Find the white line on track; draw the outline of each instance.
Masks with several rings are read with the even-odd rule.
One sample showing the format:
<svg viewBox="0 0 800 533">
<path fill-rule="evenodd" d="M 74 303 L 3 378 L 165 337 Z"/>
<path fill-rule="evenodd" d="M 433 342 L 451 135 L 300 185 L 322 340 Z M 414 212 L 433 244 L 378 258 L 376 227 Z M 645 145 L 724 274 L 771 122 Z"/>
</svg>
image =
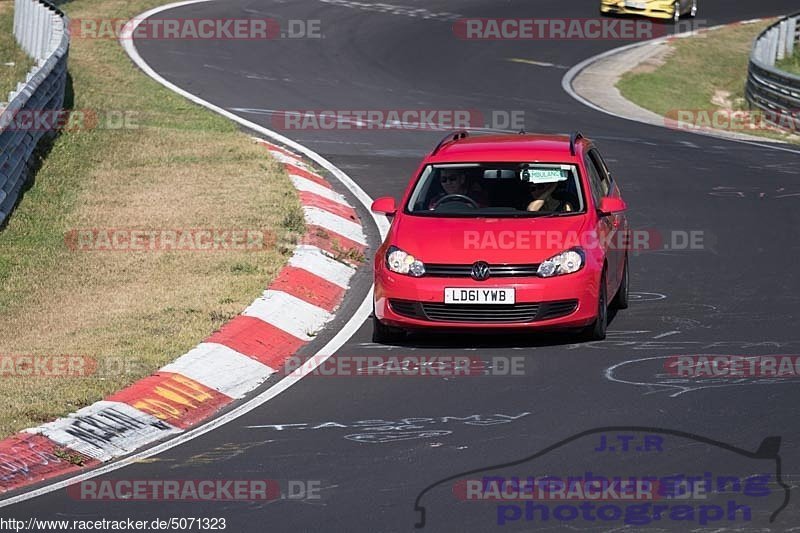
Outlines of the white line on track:
<svg viewBox="0 0 800 533">
<path fill-rule="evenodd" d="M 691 31 L 680 34 L 662 37 L 642 42 L 630 44 L 609 50 L 588 58 L 574 66 L 562 77 L 562 89 L 575 99 L 586 106 L 608 115 L 657 127 L 670 129 L 665 125 L 656 124 L 635 118 L 618 114 L 600 107 L 577 93 L 572 87 L 572 83 L 579 73 L 590 65 L 599 60 L 633 48 L 657 44 L 670 38 L 684 38 L 697 33 Z M 800 150 L 790 148 L 775 144 L 770 144 L 726 137 L 707 131 L 685 130 L 690 133 L 764 148 L 792 153 L 800 155 Z M 703 30 L 708 31 L 717 29 L 723 26 L 716 26 Z"/>
<path fill-rule="evenodd" d="M 94 470 L 70 477 L 0 501 L 0 508 L 8 506 L 65 488 L 69 485 L 100 476 L 162 453 L 214 430 L 242 416 L 266 403 L 292 386 L 327 360 L 356 332 L 372 311 L 372 288 L 354 314 L 336 335 L 316 353 L 309 365 L 304 365 L 301 374 L 288 376 L 254 398 L 210 421 L 153 447 L 99 467 Z M 327 170 L 348 188 L 369 212 L 372 198 L 346 174 L 323 157 L 310 149 L 290 139 L 231 113 L 186 91 L 166 80 L 151 68 L 138 53 L 133 39 L 128 38 L 143 20 L 162 12 L 184 6 L 208 2 L 213 0 L 190 0 L 160 6 L 135 17 L 131 26 L 120 38 L 120 42 L 133 61 L 149 76 L 166 87 L 190 100 L 267 137 L 285 145 L 306 156 Z M 371 214 L 382 239 L 386 235 L 389 225 L 386 217 Z"/>
</svg>

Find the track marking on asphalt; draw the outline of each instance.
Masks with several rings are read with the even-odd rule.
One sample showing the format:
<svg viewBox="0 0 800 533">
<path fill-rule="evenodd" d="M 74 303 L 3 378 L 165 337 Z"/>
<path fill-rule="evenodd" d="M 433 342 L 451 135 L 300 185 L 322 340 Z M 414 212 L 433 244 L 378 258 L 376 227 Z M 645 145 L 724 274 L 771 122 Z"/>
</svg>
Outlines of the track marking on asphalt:
<svg viewBox="0 0 800 533">
<path fill-rule="evenodd" d="M 689 392 L 711 389 L 744 386 L 797 385 L 799 382 L 797 373 L 788 373 L 782 376 L 751 376 L 743 377 L 723 376 L 719 377 L 705 376 L 698 378 L 685 377 L 677 374 L 671 375 L 667 372 L 665 376 L 666 362 L 678 356 L 672 355 L 632 359 L 620 362 L 605 369 L 604 375 L 607 380 L 617 383 L 645 387 L 649 389 L 642 395 L 649 395 L 668 392 L 668 398 L 675 398 Z M 616 375 L 622 367 L 628 366 L 638 371 L 637 366 L 643 366 L 644 375 L 640 377 L 633 377 L 626 379 Z M 710 357 L 721 356 L 730 357 L 724 354 L 701 354 Z M 652 377 L 647 376 L 648 372 L 653 372 Z M 664 364 L 653 364 L 663 360 Z M 761 357 L 755 355 L 751 358 Z M 769 357 L 768 353 L 763 357 Z"/>
<path fill-rule="evenodd" d="M 323 3 L 343 7 L 352 8 L 363 11 L 384 13 L 393 15 L 397 15 L 446 22 L 454 21 L 462 17 L 462 15 L 448 12 L 433 12 L 423 8 L 419 8 L 383 3 L 360 2 L 348 0 L 319 0 Z"/>
<path fill-rule="evenodd" d="M 546 62 L 532 60 L 528 59 L 518 58 L 508 58 L 507 61 L 517 63 L 527 64 L 537 66 L 545 67 L 549 67 L 559 69 L 567 70 L 571 67 L 568 66 Z"/>
<path fill-rule="evenodd" d="M 313 371 L 337 351 L 361 326 L 372 312 L 372 287 L 353 315 L 334 337 L 314 355 L 313 361 L 297 373 L 282 379 L 274 385 L 248 401 L 198 427 L 177 435 L 173 438 L 152 447 L 103 465 L 93 470 L 65 478 L 56 482 L 0 500 L 0 508 L 8 506 L 59 490 L 75 483 L 94 478 L 151 458 L 212 431 L 254 410 L 279 395 Z M 336 177 L 358 200 L 370 214 L 382 238 L 386 235 L 389 225 L 385 217 L 373 215 L 370 211 L 372 198 L 344 172 L 316 152 L 280 134 L 243 118 L 205 100 L 169 82 L 148 65 L 139 54 L 133 39 L 128 38 L 144 20 L 159 13 L 180 7 L 207 2 L 212 0 L 188 0 L 154 8 L 133 18 L 133 22 L 120 39 L 121 44 L 136 65 L 148 76 L 176 93 L 245 127 L 303 154 Z"/>
<path fill-rule="evenodd" d="M 657 339 L 663 338 L 665 337 L 680 333 L 680 331 L 670 331 L 658 335 L 652 338 Z"/>
</svg>

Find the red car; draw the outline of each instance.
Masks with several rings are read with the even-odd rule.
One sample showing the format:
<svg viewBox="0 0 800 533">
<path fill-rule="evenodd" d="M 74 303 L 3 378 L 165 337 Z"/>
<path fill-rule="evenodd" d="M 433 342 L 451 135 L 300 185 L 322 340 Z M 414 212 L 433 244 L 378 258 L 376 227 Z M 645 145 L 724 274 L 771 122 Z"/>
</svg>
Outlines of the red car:
<svg viewBox="0 0 800 533">
<path fill-rule="evenodd" d="M 371 210 L 393 218 L 387 238 L 375 255 L 374 326 L 373 341 L 382 343 L 399 340 L 407 329 L 484 330 L 568 328 L 581 331 L 581 338 L 595 340 L 605 339 L 609 304 L 624 309 L 628 304 L 628 223 L 624 213 L 626 205 L 597 148 L 581 134 L 561 135 L 512 134 L 471 136 L 465 131 L 447 135 L 422 162 L 398 206 L 392 197 L 382 197 L 373 202 Z"/>
</svg>

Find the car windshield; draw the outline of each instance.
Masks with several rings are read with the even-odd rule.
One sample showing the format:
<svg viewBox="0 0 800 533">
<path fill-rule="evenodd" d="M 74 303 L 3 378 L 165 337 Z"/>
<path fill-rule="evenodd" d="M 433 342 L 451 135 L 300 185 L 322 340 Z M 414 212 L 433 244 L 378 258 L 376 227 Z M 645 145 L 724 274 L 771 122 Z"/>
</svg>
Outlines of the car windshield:
<svg viewBox="0 0 800 533">
<path fill-rule="evenodd" d="M 406 208 L 406 213 L 423 216 L 478 217 L 525 217 L 567 215 L 584 211 L 584 198 L 577 168 L 574 164 L 521 162 L 517 163 L 476 163 L 436 164 L 426 166 L 417 182 Z"/>
</svg>

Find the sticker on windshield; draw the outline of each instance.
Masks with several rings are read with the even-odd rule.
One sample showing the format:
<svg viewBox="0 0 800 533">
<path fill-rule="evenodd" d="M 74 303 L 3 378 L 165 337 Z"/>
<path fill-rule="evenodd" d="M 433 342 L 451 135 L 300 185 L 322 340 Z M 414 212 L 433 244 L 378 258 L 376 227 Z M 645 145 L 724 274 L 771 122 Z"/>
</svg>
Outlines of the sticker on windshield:
<svg viewBox="0 0 800 533">
<path fill-rule="evenodd" d="M 554 168 L 526 168 L 521 171 L 520 178 L 524 181 L 536 183 L 549 183 L 565 181 L 569 178 L 569 170 L 561 168 Z"/>
</svg>

